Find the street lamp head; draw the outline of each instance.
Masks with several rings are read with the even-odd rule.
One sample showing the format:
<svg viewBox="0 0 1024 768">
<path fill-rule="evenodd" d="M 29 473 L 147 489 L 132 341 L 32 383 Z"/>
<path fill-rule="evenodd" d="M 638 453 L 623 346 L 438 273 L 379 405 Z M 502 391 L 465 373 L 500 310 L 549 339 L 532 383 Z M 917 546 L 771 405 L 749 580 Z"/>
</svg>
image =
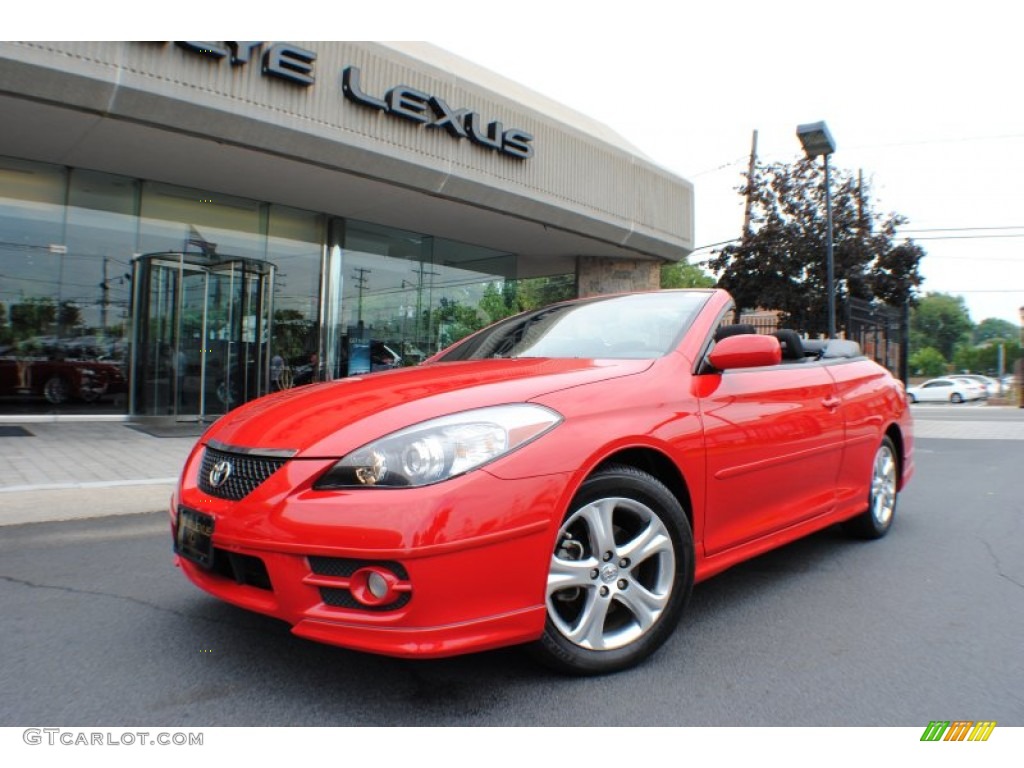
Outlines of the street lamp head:
<svg viewBox="0 0 1024 768">
<path fill-rule="evenodd" d="M 813 123 L 798 125 L 797 130 L 797 135 L 808 158 L 813 158 L 819 155 L 828 155 L 834 153 L 836 148 L 835 142 L 824 120 Z"/>
</svg>

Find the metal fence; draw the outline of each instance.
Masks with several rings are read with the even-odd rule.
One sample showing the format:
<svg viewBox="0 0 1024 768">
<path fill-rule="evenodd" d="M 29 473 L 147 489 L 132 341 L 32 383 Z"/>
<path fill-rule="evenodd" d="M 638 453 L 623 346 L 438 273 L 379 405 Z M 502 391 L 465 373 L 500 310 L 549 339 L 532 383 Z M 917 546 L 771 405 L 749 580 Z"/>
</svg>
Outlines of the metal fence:
<svg viewBox="0 0 1024 768">
<path fill-rule="evenodd" d="M 909 366 L 907 358 L 909 337 L 909 306 L 898 308 L 849 297 L 844 301 L 845 319 L 843 330 L 845 338 L 858 342 L 864 354 L 889 370 L 906 384 L 908 380 Z"/>
<path fill-rule="evenodd" d="M 840 302 L 839 311 L 840 324 L 839 337 L 858 342 L 865 355 L 889 370 L 906 384 L 909 376 L 908 352 L 909 332 L 909 307 L 899 308 L 849 297 Z M 759 334 L 771 334 L 780 329 L 779 313 L 774 311 L 759 310 L 743 313 L 737 322 L 753 326 Z M 805 336 L 805 330 L 792 322 L 785 324 Z"/>
</svg>

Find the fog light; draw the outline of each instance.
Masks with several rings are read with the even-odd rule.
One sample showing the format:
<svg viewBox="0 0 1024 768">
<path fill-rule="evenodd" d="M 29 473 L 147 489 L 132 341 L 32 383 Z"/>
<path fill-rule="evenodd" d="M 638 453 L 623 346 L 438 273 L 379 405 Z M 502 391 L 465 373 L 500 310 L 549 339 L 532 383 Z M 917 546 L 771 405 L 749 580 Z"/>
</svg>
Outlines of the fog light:
<svg viewBox="0 0 1024 768">
<path fill-rule="evenodd" d="M 382 600 L 387 594 L 389 590 L 389 586 L 384 578 L 380 573 L 373 571 L 367 576 L 367 586 L 371 594 L 375 597 Z"/>
<path fill-rule="evenodd" d="M 365 606 L 372 607 L 385 606 L 398 600 L 404 593 L 409 591 L 408 582 L 402 582 L 399 576 L 384 566 L 378 565 L 373 565 L 358 569 L 350 578 L 349 589 L 354 599 Z"/>
</svg>

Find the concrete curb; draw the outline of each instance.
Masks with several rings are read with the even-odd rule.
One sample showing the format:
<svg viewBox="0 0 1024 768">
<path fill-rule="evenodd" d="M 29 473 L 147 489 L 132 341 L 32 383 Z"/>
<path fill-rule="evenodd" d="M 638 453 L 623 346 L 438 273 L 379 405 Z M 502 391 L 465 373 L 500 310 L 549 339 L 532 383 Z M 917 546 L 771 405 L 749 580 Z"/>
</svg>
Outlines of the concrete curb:
<svg viewBox="0 0 1024 768">
<path fill-rule="evenodd" d="M 144 485 L 119 485 L 115 487 L 87 487 L 6 491 L 0 494 L 0 526 L 18 525 L 29 523 L 62 521 L 121 515 L 128 515 L 167 510 L 174 483 Z"/>
</svg>

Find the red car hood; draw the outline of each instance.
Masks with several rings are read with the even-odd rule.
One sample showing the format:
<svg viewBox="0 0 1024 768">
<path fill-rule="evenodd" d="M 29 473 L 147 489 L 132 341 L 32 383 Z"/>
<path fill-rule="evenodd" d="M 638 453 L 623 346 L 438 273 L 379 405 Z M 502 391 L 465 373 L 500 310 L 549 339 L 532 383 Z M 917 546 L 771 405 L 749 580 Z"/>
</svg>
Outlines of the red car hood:
<svg viewBox="0 0 1024 768">
<path fill-rule="evenodd" d="M 261 398 L 231 412 L 212 425 L 202 438 L 237 447 L 293 450 L 302 458 L 340 457 L 370 441 L 407 426 L 447 414 L 478 407 L 527 401 L 548 393 L 598 381 L 641 373 L 652 365 L 652 360 L 609 360 L 524 358 L 435 363 L 301 387 Z"/>
</svg>

